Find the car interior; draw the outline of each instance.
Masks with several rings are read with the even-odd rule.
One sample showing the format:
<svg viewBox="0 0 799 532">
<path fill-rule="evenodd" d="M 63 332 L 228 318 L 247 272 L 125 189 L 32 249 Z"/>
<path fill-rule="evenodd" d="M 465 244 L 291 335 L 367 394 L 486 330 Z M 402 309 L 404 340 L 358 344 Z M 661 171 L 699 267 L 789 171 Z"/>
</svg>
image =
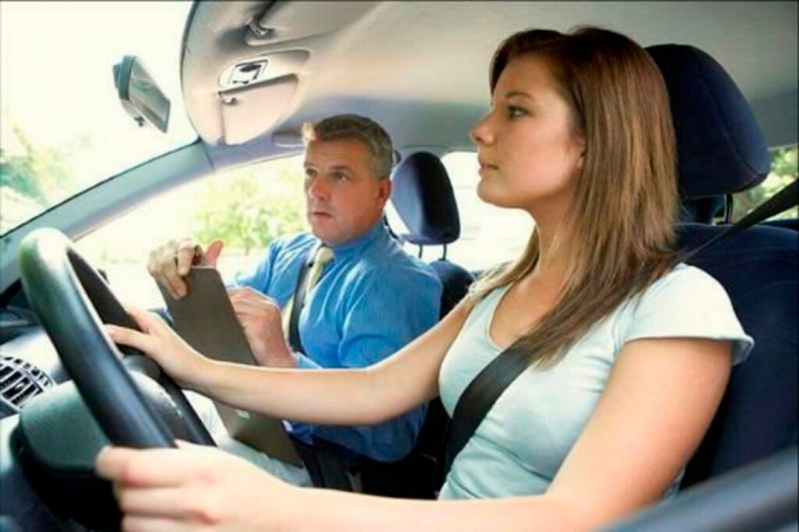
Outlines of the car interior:
<svg viewBox="0 0 799 532">
<path fill-rule="evenodd" d="M 340 112 L 368 114 L 390 131 L 399 159 L 392 173 L 392 215 L 385 222 L 408 251 L 430 264 L 443 283 L 442 317 L 463 297 L 484 268 L 460 262 L 452 251 L 471 227 L 453 185 L 455 177 L 443 162 L 450 151 L 474 151 L 467 132 L 486 110 L 489 101 L 487 67 L 494 47 L 512 32 L 534 26 L 566 30 L 580 24 L 595 24 L 626 33 L 644 46 L 659 67 L 668 89 L 676 133 L 681 211 L 678 234 L 688 262 L 708 272 L 723 285 L 746 332 L 756 340 L 749 359 L 735 367 L 719 411 L 684 474 L 679 494 L 610 526 L 606 530 L 703 530 L 747 531 L 798 529 L 799 349 L 799 236 L 796 216 L 766 220 L 728 235 L 734 195 L 759 187 L 771 174 L 773 148 L 798 144 L 797 2 L 403 2 L 193 1 L 188 11 L 180 45 L 180 75 L 183 103 L 197 140 L 107 178 L 2 234 L 0 268 L 0 530 L 114 530 L 120 517 L 108 485 L 93 474 L 93 456 L 109 441 L 140 446 L 172 446 L 175 438 L 213 445 L 210 436 L 176 384 L 146 357 L 123 349 L 123 357 L 103 339 L 99 322 L 131 324 L 114 289 L 73 244 L 122 214 L 172 189 L 213 174 L 301 153 L 301 124 Z M 438 399 L 431 401 L 417 445 L 408 457 L 363 484 L 363 492 L 399 497 L 433 499 L 444 480 L 448 417 Z"/>
</svg>

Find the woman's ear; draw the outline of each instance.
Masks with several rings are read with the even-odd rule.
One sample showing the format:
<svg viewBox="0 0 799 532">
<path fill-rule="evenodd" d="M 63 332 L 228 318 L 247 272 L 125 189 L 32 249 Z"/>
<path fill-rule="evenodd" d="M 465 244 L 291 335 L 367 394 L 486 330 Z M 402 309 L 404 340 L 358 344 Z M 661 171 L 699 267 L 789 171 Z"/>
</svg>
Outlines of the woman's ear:
<svg viewBox="0 0 799 532">
<path fill-rule="evenodd" d="M 580 155 L 578 159 L 577 166 L 578 169 L 582 170 L 585 160 L 586 152 L 587 150 L 585 136 L 583 132 L 579 132 L 576 137 L 577 146 L 580 151 Z"/>
</svg>

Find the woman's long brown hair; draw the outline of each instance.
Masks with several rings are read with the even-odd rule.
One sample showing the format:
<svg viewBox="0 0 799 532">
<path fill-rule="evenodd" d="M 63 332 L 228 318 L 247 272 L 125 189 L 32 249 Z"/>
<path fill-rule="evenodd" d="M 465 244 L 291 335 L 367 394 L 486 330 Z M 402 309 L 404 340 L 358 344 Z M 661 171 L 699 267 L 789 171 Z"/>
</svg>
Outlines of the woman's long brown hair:
<svg viewBox="0 0 799 532">
<path fill-rule="evenodd" d="M 611 31 L 593 27 L 582 27 L 569 34 L 546 30 L 530 30 L 511 35 L 496 51 L 490 68 L 490 84 L 492 93 L 504 68 L 517 56 L 533 54 L 544 59 L 559 91 L 571 108 L 573 133 L 584 136 L 586 148 L 569 219 L 565 223 L 571 243 L 567 278 L 556 303 L 533 327 L 513 344 L 529 351 L 530 363 L 543 367 L 556 363 L 570 346 L 591 327 L 629 298 L 641 292 L 673 267 L 677 255 L 673 250 L 678 202 L 675 140 L 667 90 L 658 68 L 647 52 L 629 38 Z M 510 265 L 484 277 L 475 284 L 471 296 L 476 302 L 494 289 L 514 282 L 533 270 L 540 253 L 538 232 L 534 230 L 522 255 Z"/>
</svg>

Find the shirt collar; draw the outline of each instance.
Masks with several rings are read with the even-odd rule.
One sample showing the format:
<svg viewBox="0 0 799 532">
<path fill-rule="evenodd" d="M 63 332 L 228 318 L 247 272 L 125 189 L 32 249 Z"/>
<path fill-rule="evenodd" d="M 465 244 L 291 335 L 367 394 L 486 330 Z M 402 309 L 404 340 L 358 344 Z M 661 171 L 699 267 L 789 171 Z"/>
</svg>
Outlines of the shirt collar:
<svg viewBox="0 0 799 532">
<path fill-rule="evenodd" d="M 355 239 L 336 246 L 331 246 L 335 258 L 339 259 L 355 255 L 368 246 L 379 239 L 384 239 L 388 237 L 388 232 L 382 217 L 372 228 L 363 235 Z"/>
</svg>

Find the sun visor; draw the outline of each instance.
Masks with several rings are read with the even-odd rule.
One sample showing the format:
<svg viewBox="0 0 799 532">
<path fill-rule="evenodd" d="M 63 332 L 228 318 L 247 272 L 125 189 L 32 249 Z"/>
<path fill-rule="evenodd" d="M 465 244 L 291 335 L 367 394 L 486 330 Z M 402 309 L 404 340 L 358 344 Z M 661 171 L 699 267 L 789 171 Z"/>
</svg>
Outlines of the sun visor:
<svg viewBox="0 0 799 532">
<path fill-rule="evenodd" d="M 281 117 L 289 108 L 289 103 L 298 88 L 298 78 L 294 74 L 254 85 L 219 92 L 222 124 L 222 140 L 225 144 L 232 145 L 241 144 L 253 139 L 274 126 Z"/>
</svg>

